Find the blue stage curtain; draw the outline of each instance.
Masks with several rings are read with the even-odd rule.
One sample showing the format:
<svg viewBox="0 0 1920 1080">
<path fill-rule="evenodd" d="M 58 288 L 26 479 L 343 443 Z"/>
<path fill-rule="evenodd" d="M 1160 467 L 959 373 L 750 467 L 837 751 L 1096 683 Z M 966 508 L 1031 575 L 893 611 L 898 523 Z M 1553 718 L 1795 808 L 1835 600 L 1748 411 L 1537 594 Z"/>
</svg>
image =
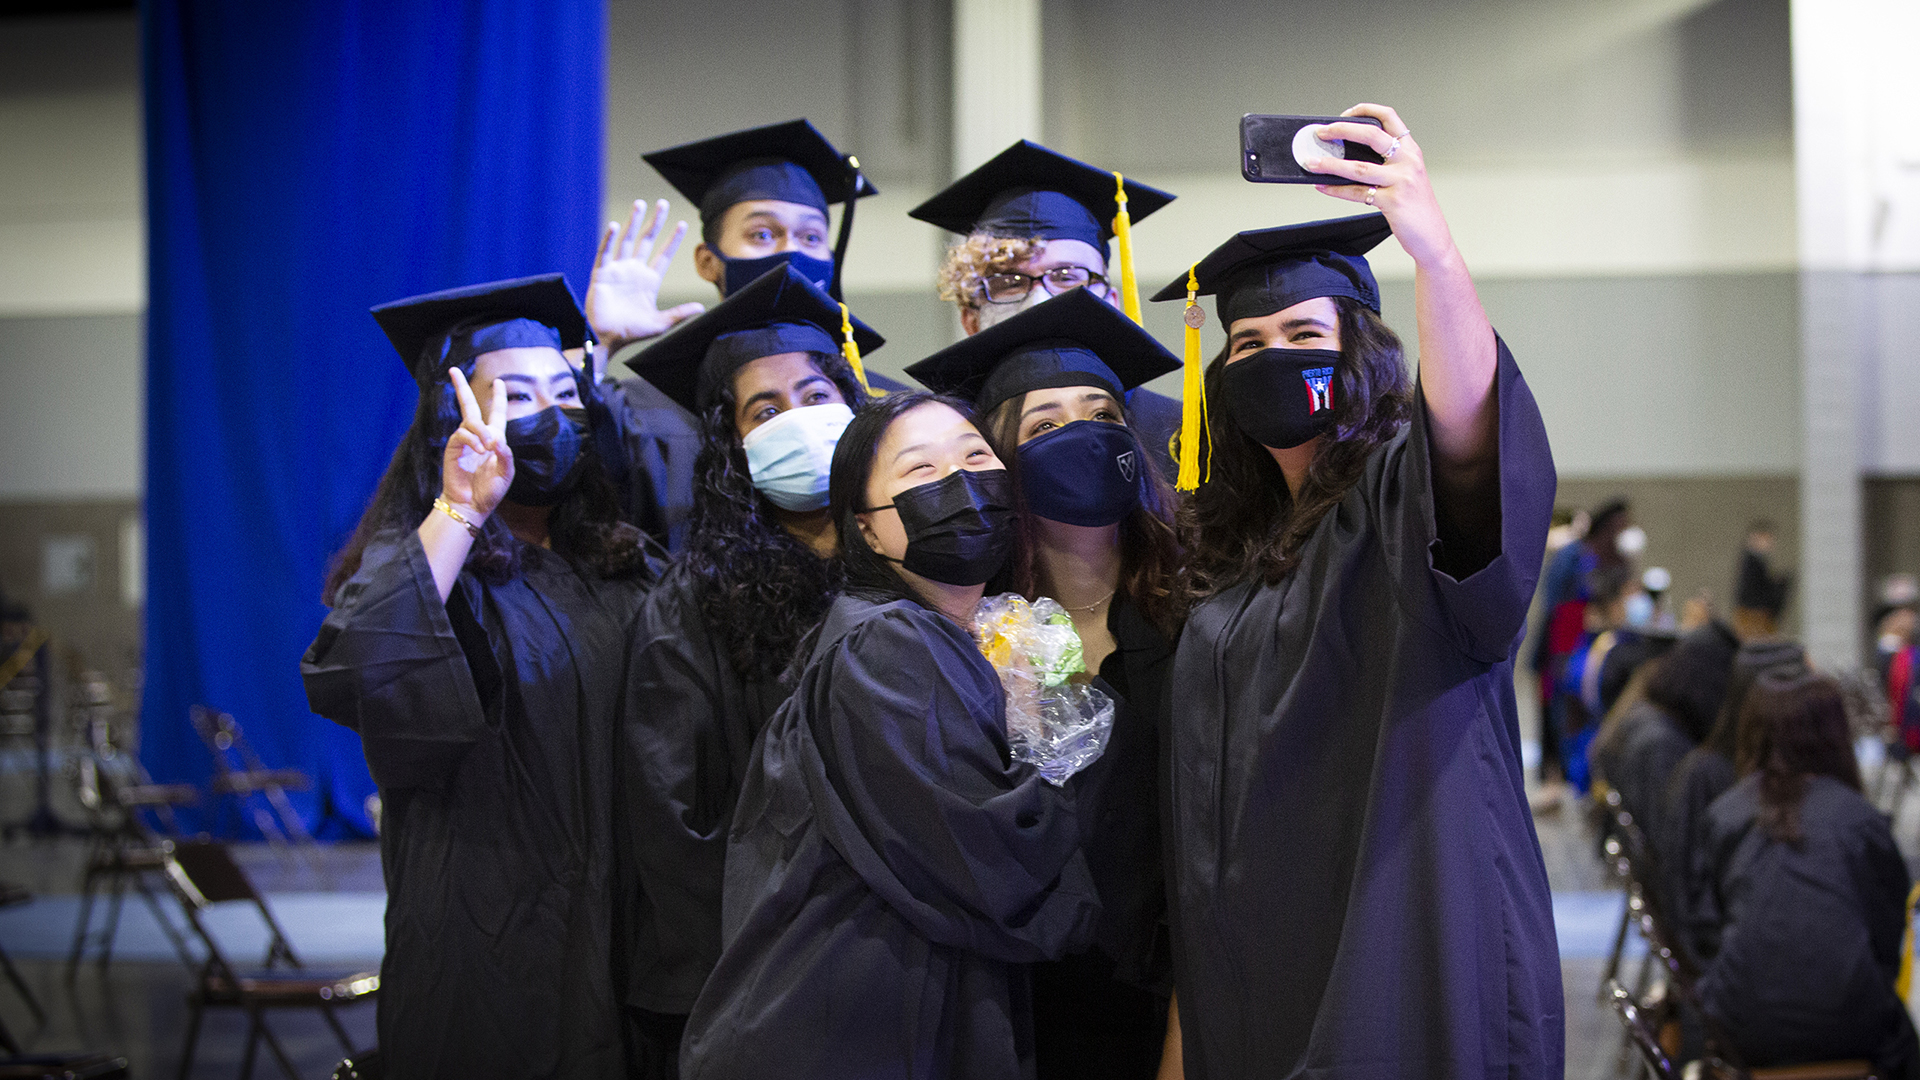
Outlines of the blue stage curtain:
<svg viewBox="0 0 1920 1080">
<path fill-rule="evenodd" d="M 326 564 L 354 528 L 413 412 L 417 389 L 366 310 L 379 301 L 480 281 L 563 269 L 582 294 L 600 219 L 606 33 L 604 0 L 149 0 L 142 4 L 149 239 L 146 502 L 149 571 L 141 757 L 160 781 L 204 783 L 212 762 L 189 723 L 189 706 L 202 703 L 234 714 L 267 765 L 309 769 L 318 781 L 295 805 L 323 835 L 369 831 L 362 803 L 373 790 L 356 735 L 308 712 L 297 663 L 325 614 L 319 599 Z M 216 824 L 203 806 L 198 826 Z"/>
</svg>

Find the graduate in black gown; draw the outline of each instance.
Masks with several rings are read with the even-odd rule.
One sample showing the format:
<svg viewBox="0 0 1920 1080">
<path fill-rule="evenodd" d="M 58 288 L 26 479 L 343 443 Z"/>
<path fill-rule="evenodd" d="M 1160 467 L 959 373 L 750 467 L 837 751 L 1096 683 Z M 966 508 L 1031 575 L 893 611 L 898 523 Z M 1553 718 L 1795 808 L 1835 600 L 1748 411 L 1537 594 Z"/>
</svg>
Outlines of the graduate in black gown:
<svg viewBox="0 0 1920 1080">
<path fill-rule="evenodd" d="M 1131 226 L 1175 200 L 1172 194 L 1066 156 L 1028 140 L 1020 140 L 909 212 L 911 216 L 960 235 L 944 255 L 939 275 L 940 297 L 957 305 L 963 331 L 969 336 L 1072 289 L 1083 288 L 1139 322 L 1139 301 L 1134 287 Z M 1167 443 L 1180 424 L 1180 402 L 1142 388 L 1133 388 L 1125 402 L 1144 447 L 1169 470 L 1173 467 Z"/>
<path fill-rule="evenodd" d="M 1739 755 L 1744 777 L 1709 807 L 1703 832 L 1706 893 L 1718 915 L 1720 947 L 1696 985 L 1702 1006 L 1726 1033 L 1746 1065 L 1758 1067 L 1850 1058 L 1872 1059 L 1883 1078 L 1920 1076 L 1920 1050 L 1905 1006 L 1895 990 L 1911 879 L 1885 817 L 1863 796 L 1839 683 L 1826 675 L 1775 671 L 1760 675 L 1742 708 Z"/>
<path fill-rule="evenodd" d="M 878 192 L 856 165 L 804 119 L 731 133 L 647 154 L 644 158 L 699 209 L 703 235 L 693 254 L 697 272 L 727 297 L 777 266 L 790 264 L 838 298 L 837 269 L 845 257 L 855 199 Z M 612 379 L 638 347 L 705 309 L 695 301 L 660 310 L 658 296 L 663 276 L 687 233 L 686 221 L 666 231 L 669 206 L 664 198 L 650 207 L 636 200 L 625 224 L 609 222 L 601 237 L 586 298 L 586 314 L 600 343 L 598 368 L 614 387 L 604 393 L 626 448 L 624 487 L 629 517 L 676 553 L 685 545 L 695 494 L 694 461 L 704 443 L 699 419 L 642 378 Z M 837 244 L 828 245 L 828 208 L 832 202 L 846 203 Z"/>
<path fill-rule="evenodd" d="M 1179 367 L 1177 359 L 1137 325 L 1088 290 L 1077 290 L 993 326 L 910 367 L 907 372 L 938 391 L 972 399 L 989 441 L 1016 481 L 1026 545 L 1012 576 L 1013 588 L 1029 597 L 1048 596 L 1065 607 L 1081 637 L 1087 666 L 1116 703 L 1117 718 L 1095 787 L 1080 794 L 1079 808 L 1088 829 L 1085 852 L 1104 909 L 1096 942 L 1086 949 L 1032 968 L 1039 1078 L 1153 1078 L 1163 1055 L 1171 976 L 1159 814 L 1159 765 L 1168 709 L 1167 685 L 1183 602 L 1171 488 L 1138 442 L 1126 404 L 1128 390 Z"/>
<path fill-rule="evenodd" d="M 1490 326 L 1426 179 L 1421 151 L 1393 110 L 1365 104 L 1352 109 L 1385 125 L 1329 124 L 1327 137 L 1367 142 L 1387 163 L 1329 161 L 1324 169 L 1356 182 L 1322 189 L 1385 213 L 1241 234 L 1196 266 L 1197 290 L 1215 293 L 1228 346 L 1206 371 L 1207 441 L 1182 433 L 1182 481 L 1204 479 L 1183 509 L 1193 530 L 1187 556 L 1199 591 L 1176 654 L 1171 775 L 1172 911 L 1178 1003 L 1187 1078 L 1561 1076 L 1564 1033 L 1560 965 L 1545 871 L 1523 786 L 1512 663 L 1542 561 L 1556 480 L 1540 413 L 1511 355 Z M 1413 259 L 1421 350 L 1418 384 L 1406 369 L 1398 340 L 1378 316 L 1379 292 L 1362 253 L 1392 234 Z M 1195 295 L 1185 274 L 1155 299 Z"/>
<path fill-rule="evenodd" d="M 582 398 L 593 386 L 561 356 L 585 337 L 584 319 L 559 274 L 414 297 L 375 309 L 374 313 L 422 387 L 417 413 L 357 531 L 330 573 L 325 598 L 332 609 L 301 665 L 312 711 L 357 731 L 383 800 L 382 861 L 388 897 L 377 1032 L 388 1074 L 410 1078 L 624 1076 L 610 959 L 612 905 L 611 758 L 628 623 L 650 578 L 649 548 L 636 528 L 620 521 L 616 495 L 598 461 Z"/>
<path fill-rule="evenodd" d="M 1768 638 L 1744 642 L 1736 651 L 1720 708 L 1706 738 L 1682 759 L 1667 784 L 1660 811 L 1648 840 L 1664 853 L 1667 881 L 1679 880 L 1680 893 L 1668 896 L 1670 918 L 1680 945 L 1696 969 L 1702 968 L 1718 949 L 1719 911 L 1705 891 L 1711 873 L 1706 865 L 1703 835 L 1708 807 L 1737 782 L 1736 756 L 1742 710 L 1748 694 L 1760 675 L 1773 672 L 1791 676 L 1808 670 L 1804 649 L 1797 642 Z"/>
<path fill-rule="evenodd" d="M 985 582 L 1000 571 L 1017 543 L 1011 479 L 956 400 L 906 393 L 878 401 L 854 419 L 836 447 L 830 498 L 849 581 L 812 642 L 795 691 L 763 732 L 741 794 L 726 865 L 724 951 L 691 1016 L 681 1066 L 688 1078 L 861 1077 L 1010 1079 L 1033 1075 L 1033 1045 L 1025 966 L 1087 944 L 1100 911 L 1080 844 L 1075 775 L 1057 787 L 1031 764 L 1011 762 L 1004 689 L 969 631 Z"/>
<path fill-rule="evenodd" d="M 843 354 L 840 307 L 791 267 L 781 266 L 650 346 L 631 361 L 634 370 L 701 419 L 704 445 L 696 462 L 692 529 L 688 544 L 644 604 L 632 645 L 619 759 L 623 994 L 636 1075 L 671 1077 L 677 1068 L 680 1032 L 720 948 L 721 891 L 727 834 L 754 740 L 789 691 L 779 680 L 804 635 L 820 621 L 841 582 L 834 527 L 825 507 L 831 455 L 840 432 L 871 397 Z M 865 324 L 848 321 L 862 353 L 883 343 Z"/>
<path fill-rule="evenodd" d="M 1617 757 L 1605 767 L 1605 779 L 1618 793 L 1654 847 L 1654 856 L 1664 864 L 1660 818 L 1665 808 L 1665 793 L 1676 769 L 1685 756 L 1705 739 L 1721 708 L 1738 643 L 1729 629 L 1715 620 L 1686 634 L 1667 654 L 1655 660 L 1642 697 L 1621 719 L 1617 739 Z"/>
</svg>

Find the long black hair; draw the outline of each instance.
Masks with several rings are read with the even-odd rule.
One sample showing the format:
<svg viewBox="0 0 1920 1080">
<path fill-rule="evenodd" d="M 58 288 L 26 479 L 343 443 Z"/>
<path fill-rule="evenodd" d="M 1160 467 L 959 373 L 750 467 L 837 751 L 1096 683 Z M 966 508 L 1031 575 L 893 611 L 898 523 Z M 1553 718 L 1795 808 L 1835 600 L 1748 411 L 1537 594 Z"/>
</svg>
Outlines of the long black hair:
<svg viewBox="0 0 1920 1080">
<path fill-rule="evenodd" d="M 1183 558 L 1175 523 L 1176 495 L 1145 448 L 1134 456 L 1141 464 L 1135 481 L 1140 502 L 1120 523 L 1121 564 L 1119 590 L 1151 624 L 1170 638 L 1177 636 L 1185 615 L 1186 599 L 1182 567 Z M 1026 394 L 1018 394 L 988 411 L 982 432 L 1019 486 L 1019 425 Z M 1009 576 L 1011 589 L 1032 597 L 1036 589 L 1033 565 L 1033 517 L 1022 490 L 1019 522 L 1023 539 Z M 1138 435 L 1130 410 L 1123 401 L 1116 401 L 1128 428 Z"/>
<path fill-rule="evenodd" d="M 463 420 L 457 394 L 450 381 L 441 381 L 420 393 L 413 422 L 393 454 L 387 469 L 349 541 L 333 559 L 323 587 L 322 602 L 332 607 L 339 589 L 359 570 L 367 546 L 381 533 L 411 531 L 419 526 L 442 491 L 442 465 L 446 444 Z M 639 576 L 648 570 L 645 541 L 637 528 L 622 520 L 618 493 L 592 448 L 587 449 L 590 458 L 573 490 L 552 508 L 548 523 L 550 548 L 585 574 L 606 579 Z M 518 575 L 520 562 L 519 545 L 497 513 L 485 522 L 465 561 L 465 568 L 491 584 L 503 584 Z M 477 358 L 470 358 L 458 366 L 470 379 Z"/>
<path fill-rule="evenodd" d="M 820 557 L 778 522 L 773 504 L 754 487 L 735 418 L 737 400 L 731 379 L 723 380 L 719 397 L 699 417 L 704 441 L 694 464 L 694 495 L 683 564 L 693 577 L 697 601 L 710 628 L 725 644 L 733 668 L 745 680 L 777 679 L 799 641 L 822 618 L 843 581 L 840 562 Z M 870 400 L 842 356 L 809 352 L 814 368 L 833 382 L 857 417 Z"/>
<path fill-rule="evenodd" d="M 1738 744 L 1738 767 L 1740 774 L 1759 774 L 1760 826 L 1772 839 L 1796 845 L 1804 839 L 1799 816 L 1811 776 L 1830 776 L 1858 792 L 1862 787 L 1840 684 L 1833 677 L 1815 672 L 1774 669 L 1757 677 L 1741 709 Z"/>
<path fill-rule="evenodd" d="M 1207 413 L 1210 477 L 1185 501 L 1180 514 L 1188 554 L 1189 586 L 1194 598 L 1203 598 L 1251 577 L 1275 585 L 1295 568 L 1302 547 L 1322 519 L 1360 477 L 1373 451 L 1393 438 L 1413 414 L 1413 385 L 1400 339 L 1375 312 L 1351 298 L 1334 297 L 1342 346 L 1334 375 L 1337 386 L 1333 434 L 1316 449 L 1300 492 L 1292 493 L 1269 451 L 1241 429 L 1225 404 L 1223 380 L 1231 343 L 1216 356 L 1205 372 L 1205 393 L 1214 405 Z"/>
<path fill-rule="evenodd" d="M 892 424 L 907 412 L 930 403 L 943 404 L 955 410 L 977 428 L 979 424 L 971 405 L 956 398 L 924 392 L 895 393 L 866 407 L 844 431 L 834 452 L 829 492 L 830 510 L 839 538 L 839 560 L 843 568 L 846 592 L 861 598 L 881 603 L 904 599 L 925 604 L 900 575 L 895 564 L 869 547 L 857 517 L 867 509 L 867 491 L 879 445 Z"/>
</svg>

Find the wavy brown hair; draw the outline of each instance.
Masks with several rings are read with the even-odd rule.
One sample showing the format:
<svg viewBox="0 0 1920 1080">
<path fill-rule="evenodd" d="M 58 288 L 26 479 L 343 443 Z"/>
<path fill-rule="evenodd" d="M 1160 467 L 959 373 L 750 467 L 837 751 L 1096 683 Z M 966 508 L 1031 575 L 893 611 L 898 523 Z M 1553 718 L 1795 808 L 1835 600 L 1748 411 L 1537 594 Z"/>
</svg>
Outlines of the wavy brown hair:
<svg viewBox="0 0 1920 1080">
<path fill-rule="evenodd" d="M 1044 250 L 1045 240 L 1002 237 L 980 230 L 953 244 L 945 253 L 937 278 L 938 294 L 942 300 L 957 303 L 963 307 L 974 307 L 981 301 L 978 288 L 982 280 L 990 274 L 1008 271 Z"/>
<path fill-rule="evenodd" d="M 1738 742 L 1738 769 L 1741 774 L 1759 773 L 1760 826 L 1772 839 L 1797 846 L 1805 839 L 1799 816 L 1811 776 L 1829 776 L 1859 792 L 1862 786 L 1840 683 L 1830 676 L 1813 672 L 1769 671 L 1757 677 L 1742 706 Z"/>
<path fill-rule="evenodd" d="M 331 608 L 339 590 L 360 568 L 366 547 L 380 534 L 417 530 L 442 490 L 442 464 L 446 443 L 463 422 L 458 399 L 450 381 L 422 391 L 413 422 L 402 439 L 351 538 L 331 562 L 323 588 L 322 601 Z M 639 576 L 648 571 L 649 542 L 638 529 L 622 520 L 618 493 L 591 443 L 584 451 L 590 458 L 574 489 L 552 508 L 548 523 L 550 549 L 587 574 L 605 579 Z M 492 515 L 482 526 L 463 566 L 492 585 L 508 582 L 519 574 L 519 545 L 498 515 Z M 471 378 L 474 359 L 459 366 Z"/>
<path fill-rule="evenodd" d="M 1121 568 L 1118 589 L 1156 629 L 1171 639 L 1178 634 L 1185 615 L 1186 597 L 1182 568 L 1183 556 L 1175 525 L 1175 493 L 1143 447 L 1136 456 L 1142 463 L 1137 479 L 1139 503 L 1120 523 Z M 984 416 L 981 430 L 1014 479 L 1022 498 L 1018 518 L 1021 534 L 1019 553 L 1010 568 L 1009 587 L 1030 598 L 1037 592 L 1034 565 L 1034 518 L 1019 484 L 1019 424 L 1026 394 L 1020 394 L 996 406 Z M 1118 402 L 1129 429 L 1137 432 L 1124 401 Z"/>
<path fill-rule="evenodd" d="M 703 442 L 694 464 L 694 497 L 683 559 L 694 580 L 697 601 L 712 632 L 725 643 L 732 666 L 743 679 L 762 681 L 777 679 L 804 635 L 822 618 L 845 578 L 839 560 L 821 558 L 780 523 L 774 505 L 754 487 L 735 419 L 737 402 L 731 378 L 723 382 L 718 399 L 700 414 Z M 857 416 L 869 400 L 842 356 L 810 352 L 814 368 L 833 381 Z"/>
<path fill-rule="evenodd" d="M 1375 312 L 1353 299 L 1336 297 L 1341 346 L 1337 365 L 1334 428 L 1315 453 L 1297 498 L 1268 450 L 1241 429 L 1226 406 L 1222 385 L 1229 349 L 1223 348 L 1205 371 L 1205 392 L 1214 406 L 1207 410 L 1208 479 L 1184 503 L 1178 516 L 1188 551 L 1189 588 L 1194 599 L 1204 598 L 1249 578 L 1275 585 L 1295 569 L 1301 549 L 1320 522 L 1361 476 L 1372 453 L 1392 439 L 1413 415 L 1413 379 L 1406 366 L 1401 340 Z"/>
</svg>

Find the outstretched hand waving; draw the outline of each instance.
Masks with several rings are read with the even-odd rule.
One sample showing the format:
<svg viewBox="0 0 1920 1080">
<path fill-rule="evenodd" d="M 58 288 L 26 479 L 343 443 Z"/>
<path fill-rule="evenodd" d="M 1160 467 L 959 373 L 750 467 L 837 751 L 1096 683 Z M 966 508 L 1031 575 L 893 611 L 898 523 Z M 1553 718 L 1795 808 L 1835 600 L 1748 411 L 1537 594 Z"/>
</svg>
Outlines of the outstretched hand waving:
<svg viewBox="0 0 1920 1080">
<path fill-rule="evenodd" d="M 612 351 L 629 342 L 659 335 L 685 319 L 705 311 L 702 303 L 690 302 L 661 311 L 657 305 L 663 276 L 687 233 L 688 225 L 681 221 L 664 243 L 659 242 L 670 205 L 662 198 L 642 216 L 645 200 L 635 200 L 624 228 L 617 222 L 609 222 L 597 251 L 585 303 L 585 314 L 597 337 Z"/>
</svg>

